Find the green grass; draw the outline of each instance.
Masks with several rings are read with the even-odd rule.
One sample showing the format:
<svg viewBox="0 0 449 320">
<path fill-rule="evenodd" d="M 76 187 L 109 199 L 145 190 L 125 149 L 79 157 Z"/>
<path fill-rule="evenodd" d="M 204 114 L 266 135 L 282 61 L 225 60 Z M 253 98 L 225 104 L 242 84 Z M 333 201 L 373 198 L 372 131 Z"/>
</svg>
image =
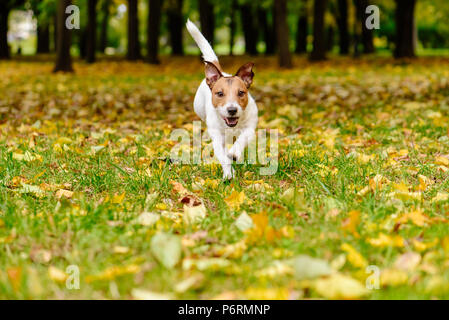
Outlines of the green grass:
<svg viewBox="0 0 449 320">
<path fill-rule="evenodd" d="M 202 66 L 196 57 L 165 60 L 161 67 L 110 61 L 88 66 L 77 62 L 75 75 L 51 75 L 51 62 L 4 62 L 0 64 L 0 151 L 0 299 L 67 299 L 138 298 L 135 288 L 185 299 L 234 298 L 333 298 L 317 288 L 317 282 L 329 278 L 324 276 L 305 281 L 288 272 L 275 271 L 273 276 L 261 276 L 260 272 L 278 263 L 287 268 L 296 256 L 306 254 L 332 266 L 333 271 L 364 284 L 367 276 L 365 265 L 376 265 L 383 274 L 380 288 L 355 297 L 370 299 L 412 299 L 449 298 L 449 275 L 448 200 L 439 201 L 435 196 L 449 191 L 449 182 L 443 159 L 449 154 L 448 123 L 449 107 L 448 60 L 426 58 L 407 64 L 381 58 L 352 61 L 343 59 L 312 65 L 299 57 L 295 61 L 297 68 L 291 71 L 278 71 L 273 58 L 256 58 L 255 82 L 251 91 L 260 108 L 260 128 L 279 129 L 279 168 L 273 176 L 260 175 L 260 165 L 236 164 L 237 177 L 231 182 L 221 181 L 221 167 L 214 165 L 176 165 L 167 160 L 173 143 L 169 138 L 172 129 L 189 127 L 198 118 L 191 109 L 195 91 L 202 78 Z M 159 232 L 174 234 L 182 240 L 182 257 L 173 268 L 167 268 L 157 260 L 150 241 Z M 173 190 L 172 181 L 177 181 L 204 203 L 208 215 L 196 225 L 183 222 L 182 196 Z M 254 219 L 266 213 L 269 223 L 258 237 L 238 229 L 234 223 L 244 210 Z M 72 264 L 80 269 L 80 289 L 67 290 L 64 277 L 57 278 L 53 270 L 65 271 Z M 217 258 L 228 263 L 221 267 L 185 268 L 187 260 Z M 143 212 L 152 212 L 162 216 L 153 226 L 145 226 L 134 221 Z M 234 190 L 245 194 L 245 201 L 235 210 L 224 201 Z M 391 241 L 377 247 L 372 242 L 382 234 L 403 238 L 403 245 L 395 247 Z M 402 264 L 403 272 L 395 263 L 400 256 L 411 251 L 420 259 L 416 265 Z M 398 222 L 404 214 L 419 209 L 428 218 L 424 223 L 407 220 Z M 245 249 L 230 257 L 222 256 L 220 250 L 236 243 L 245 243 Z M 236 70 L 246 57 L 222 59 L 222 64 L 227 71 Z M 351 245 L 366 261 L 360 265 L 341 248 L 344 243 Z M 387 179 L 380 187 L 359 194 L 377 174 Z M 192 278 L 194 283 L 185 290 L 176 290 L 178 283 Z M 422 193 L 415 197 L 422 175 L 429 179 Z M 58 189 L 73 191 L 71 198 L 56 197 Z M 291 187 L 297 191 L 296 201 L 282 195 Z M 42 195 L 27 191 L 22 183 L 38 187 Z M 358 211 L 360 221 L 351 221 L 351 211 Z M 36 159 L 19 159 L 26 151 Z M 401 197 L 399 183 L 409 188 Z M 267 233 L 270 228 L 277 235 L 272 239 Z M 333 284 L 341 290 L 346 284 Z M 173 218 L 164 212 L 178 213 Z"/>
</svg>

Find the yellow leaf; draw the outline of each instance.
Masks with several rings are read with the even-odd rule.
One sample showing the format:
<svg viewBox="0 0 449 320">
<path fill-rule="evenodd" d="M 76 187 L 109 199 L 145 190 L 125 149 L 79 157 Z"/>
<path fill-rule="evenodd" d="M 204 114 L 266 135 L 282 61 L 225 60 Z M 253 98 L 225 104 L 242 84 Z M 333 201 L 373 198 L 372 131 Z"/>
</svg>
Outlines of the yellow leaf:
<svg viewBox="0 0 449 320">
<path fill-rule="evenodd" d="M 56 197 L 59 199 L 63 197 L 67 198 L 71 198 L 73 196 L 73 192 L 68 190 L 63 189 L 59 189 L 56 193 Z"/>
<path fill-rule="evenodd" d="M 188 194 L 189 193 L 187 189 L 180 183 L 176 181 L 172 180 L 169 181 L 172 186 L 174 191 L 179 194 L 182 195 Z"/>
<path fill-rule="evenodd" d="M 402 247 L 406 244 L 404 240 L 401 236 L 397 235 L 389 236 L 391 235 L 385 235 L 384 233 L 380 233 L 378 237 L 376 238 L 368 238 L 367 241 L 369 243 L 373 246 L 378 247 Z"/>
<path fill-rule="evenodd" d="M 22 268 L 20 267 L 12 267 L 14 268 L 9 268 L 6 270 L 8 277 L 9 280 L 13 288 L 13 290 L 17 292 L 20 288 L 22 277 Z"/>
<path fill-rule="evenodd" d="M 189 270 L 196 269 L 200 271 L 207 271 L 205 270 L 212 271 L 225 270 L 232 267 L 232 263 L 228 260 L 223 258 L 205 258 L 197 259 L 187 258 L 182 261 L 182 270 Z"/>
<path fill-rule="evenodd" d="M 375 158 L 375 156 L 374 154 L 370 155 L 363 154 L 359 154 L 357 158 L 358 162 L 364 164 L 365 164 L 369 162 Z"/>
<path fill-rule="evenodd" d="M 168 208 L 166 204 L 164 203 L 157 203 L 155 206 L 156 209 L 161 210 L 167 210 Z"/>
<path fill-rule="evenodd" d="M 405 223 L 409 221 L 412 221 L 412 223 L 418 226 L 423 226 L 429 223 L 430 223 L 430 218 L 424 214 L 422 210 L 421 209 L 417 209 L 410 212 L 404 214 L 397 219 L 397 223 Z"/>
<path fill-rule="evenodd" d="M 65 282 L 68 277 L 68 276 L 65 272 L 58 268 L 53 266 L 50 266 L 48 269 L 48 274 L 49 278 L 56 282 Z"/>
<path fill-rule="evenodd" d="M 404 193 L 408 193 L 409 191 L 409 190 L 407 186 L 404 182 L 400 182 L 402 183 L 393 183 L 393 188 L 397 191 L 403 192 Z"/>
<path fill-rule="evenodd" d="M 14 188 L 16 188 L 20 186 L 24 183 L 26 184 L 28 181 L 27 179 L 21 176 L 14 176 L 9 184 L 9 187 Z"/>
<path fill-rule="evenodd" d="M 124 254 L 128 253 L 130 249 L 128 248 L 130 247 L 119 246 L 115 246 L 113 249 L 114 253 L 120 254 Z"/>
<path fill-rule="evenodd" d="M 330 276 L 331 277 L 316 280 L 314 286 L 315 290 L 322 296 L 328 299 L 357 299 L 362 297 L 368 294 L 368 290 L 358 281 L 350 277 L 339 274 L 334 274 Z"/>
<path fill-rule="evenodd" d="M 212 179 L 207 178 L 204 182 L 204 186 L 214 189 L 218 188 L 219 180 L 215 179 L 214 180 Z"/>
<path fill-rule="evenodd" d="M 407 252 L 398 257 L 394 264 L 395 268 L 405 271 L 410 271 L 416 269 L 421 260 L 421 255 L 417 253 L 413 252 Z"/>
<path fill-rule="evenodd" d="M 45 191 L 43 190 L 38 186 L 25 184 L 26 183 L 22 183 L 22 188 L 13 191 L 15 191 L 21 193 L 28 193 L 33 195 L 38 198 L 46 197 L 45 196 Z"/>
<path fill-rule="evenodd" d="M 369 180 L 369 186 L 372 191 L 379 191 L 382 189 L 383 185 L 388 184 L 390 181 L 386 178 L 379 174 L 377 174 L 377 175 Z"/>
<path fill-rule="evenodd" d="M 348 218 L 345 219 L 342 223 L 342 229 L 345 231 L 352 233 L 355 237 L 359 237 L 359 235 L 357 231 L 357 228 L 360 222 L 360 211 L 356 210 L 353 210 L 348 213 Z"/>
<path fill-rule="evenodd" d="M 245 212 L 243 212 L 237 219 L 235 222 L 236 227 L 241 231 L 243 232 L 253 227 L 253 221 L 251 217 Z"/>
<path fill-rule="evenodd" d="M 121 194 L 115 194 L 112 199 L 111 202 L 112 203 L 117 204 L 121 204 L 123 201 L 125 197 L 126 193 L 125 192 Z"/>
<path fill-rule="evenodd" d="M 177 293 L 183 293 L 190 289 L 193 289 L 201 287 L 203 283 L 205 278 L 203 274 L 195 274 L 177 283 L 174 287 L 174 291 Z"/>
<path fill-rule="evenodd" d="M 445 167 L 449 166 L 449 159 L 447 157 L 441 156 L 437 156 L 435 159 L 435 164 L 440 165 L 447 166 Z"/>
<path fill-rule="evenodd" d="M 135 222 L 144 226 L 151 226 L 155 224 L 160 218 L 160 215 L 156 213 L 150 212 L 143 212 L 136 218 Z"/>
<path fill-rule="evenodd" d="M 183 207 L 184 211 L 183 217 L 183 221 L 188 224 L 198 223 L 199 222 L 203 220 L 206 216 L 206 209 L 203 203 L 199 204 L 201 205 L 194 206 L 190 206 L 185 204 Z"/>
<path fill-rule="evenodd" d="M 215 252 L 218 256 L 220 256 L 224 258 L 228 258 L 235 259 L 240 258 L 246 250 L 247 248 L 246 242 L 243 240 L 236 243 L 227 245 L 226 246 L 219 249 Z"/>
<path fill-rule="evenodd" d="M 31 182 L 33 182 L 44 174 L 47 170 L 46 169 L 44 170 L 33 177 L 30 181 Z"/>
<path fill-rule="evenodd" d="M 407 273 L 401 270 L 397 269 L 384 269 L 386 270 L 382 270 L 380 277 L 380 282 L 381 286 L 398 286 L 406 284 L 408 279 Z"/>
<path fill-rule="evenodd" d="M 358 268 L 365 268 L 368 264 L 365 258 L 354 248 L 350 245 L 346 243 L 344 243 L 340 246 L 342 250 L 348 253 L 347 259 L 352 265 Z"/>
<path fill-rule="evenodd" d="M 131 265 L 123 266 L 112 266 L 107 268 L 102 272 L 96 275 L 90 275 L 86 276 L 85 280 L 89 283 L 93 281 L 108 280 L 112 280 L 116 278 L 118 276 L 129 274 L 134 274 L 140 271 L 141 269 L 138 265 L 132 264 Z"/>
<path fill-rule="evenodd" d="M 423 242 L 416 240 L 418 239 L 413 239 L 412 242 L 414 247 L 417 251 L 421 252 L 433 247 L 439 243 L 439 239 L 437 238 L 436 238 L 430 242 Z"/>
<path fill-rule="evenodd" d="M 280 261 L 274 261 L 273 265 L 270 266 L 266 268 L 260 270 L 255 273 L 257 277 L 275 278 L 278 277 L 286 275 L 291 275 L 294 273 L 294 269 L 289 265 Z"/>
<path fill-rule="evenodd" d="M 39 154 L 33 155 L 31 152 L 27 151 L 24 154 L 20 153 L 13 153 L 13 159 L 20 161 L 32 162 L 33 161 L 37 160 L 42 161 L 42 156 L 38 155 Z"/>
<path fill-rule="evenodd" d="M 418 187 L 418 191 L 425 191 L 427 187 L 433 183 L 433 181 L 427 177 L 423 175 L 418 175 L 418 179 L 420 183 Z"/>
<path fill-rule="evenodd" d="M 245 195 L 244 191 L 238 192 L 235 189 L 231 194 L 231 195 L 224 199 L 224 200 L 228 206 L 232 209 L 237 210 L 239 209 L 241 204 L 243 204 L 243 203 L 245 199 Z"/>
<path fill-rule="evenodd" d="M 433 203 L 434 202 L 447 201 L 449 198 L 449 194 L 446 192 L 438 192 L 434 198 L 432 198 Z"/>
<path fill-rule="evenodd" d="M 244 294 L 247 299 L 252 300 L 287 300 L 289 297 L 289 290 L 286 288 L 253 288 L 251 287 L 246 289 Z"/>
<path fill-rule="evenodd" d="M 170 300 L 174 298 L 172 294 L 168 293 L 160 293 L 147 290 L 143 289 L 132 289 L 131 292 L 132 297 L 137 300 Z"/>
<path fill-rule="evenodd" d="M 367 186 L 363 188 L 359 191 L 358 191 L 357 195 L 362 197 L 366 195 L 370 190 L 370 188 L 371 187 Z"/>
</svg>

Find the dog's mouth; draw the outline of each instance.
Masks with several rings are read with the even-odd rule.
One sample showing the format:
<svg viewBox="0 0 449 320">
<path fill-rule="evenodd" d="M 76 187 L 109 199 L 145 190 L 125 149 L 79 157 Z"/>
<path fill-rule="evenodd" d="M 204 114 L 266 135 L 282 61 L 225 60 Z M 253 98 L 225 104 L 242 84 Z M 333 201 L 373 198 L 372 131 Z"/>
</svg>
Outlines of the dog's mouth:
<svg viewBox="0 0 449 320">
<path fill-rule="evenodd" d="M 237 117 L 225 117 L 224 120 L 229 127 L 235 127 L 237 125 L 239 118 Z"/>
</svg>

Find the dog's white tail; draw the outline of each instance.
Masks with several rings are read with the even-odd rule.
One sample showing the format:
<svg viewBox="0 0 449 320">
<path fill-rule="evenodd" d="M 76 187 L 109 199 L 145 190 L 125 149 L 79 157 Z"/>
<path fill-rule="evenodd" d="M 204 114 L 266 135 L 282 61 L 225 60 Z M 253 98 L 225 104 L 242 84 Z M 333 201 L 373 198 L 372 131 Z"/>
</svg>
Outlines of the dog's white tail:
<svg viewBox="0 0 449 320">
<path fill-rule="evenodd" d="M 211 46 L 207 40 L 196 26 L 194 23 L 192 23 L 188 18 L 186 25 L 187 29 L 195 41 L 199 48 L 203 56 L 203 60 L 211 62 L 217 61 L 218 63 L 218 59 L 216 55 Z"/>
</svg>

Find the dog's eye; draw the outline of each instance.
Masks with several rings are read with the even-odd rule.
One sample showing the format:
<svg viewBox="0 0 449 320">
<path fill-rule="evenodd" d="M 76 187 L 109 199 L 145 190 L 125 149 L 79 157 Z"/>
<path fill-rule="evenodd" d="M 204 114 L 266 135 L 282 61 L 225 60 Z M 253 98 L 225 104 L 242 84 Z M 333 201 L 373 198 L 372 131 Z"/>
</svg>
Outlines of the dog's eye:
<svg viewBox="0 0 449 320">
<path fill-rule="evenodd" d="M 243 97 L 245 93 L 244 91 L 239 90 L 238 92 L 238 96 L 241 97 Z"/>
<path fill-rule="evenodd" d="M 219 97 L 223 97 L 224 95 L 225 94 L 221 91 L 217 91 L 219 92 L 216 92 L 216 95 Z"/>
</svg>

